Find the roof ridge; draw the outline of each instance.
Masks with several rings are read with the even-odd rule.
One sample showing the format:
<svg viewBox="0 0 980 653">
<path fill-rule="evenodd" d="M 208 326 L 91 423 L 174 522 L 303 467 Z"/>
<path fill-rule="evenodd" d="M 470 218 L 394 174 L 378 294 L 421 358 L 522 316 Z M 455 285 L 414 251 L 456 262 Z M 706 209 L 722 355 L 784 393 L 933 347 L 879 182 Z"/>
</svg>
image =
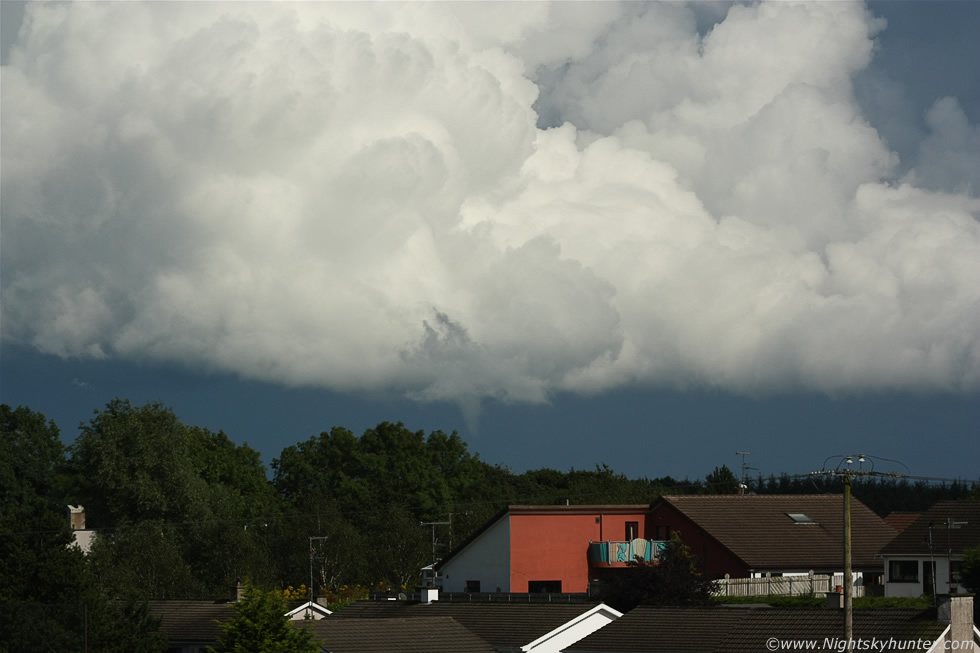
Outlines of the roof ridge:
<svg viewBox="0 0 980 653">
<path fill-rule="evenodd" d="M 835 499 L 839 500 L 844 495 L 841 493 L 827 493 L 823 494 L 752 494 L 744 495 L 730 494 L 708 495 L 661 495 L 664 499 L 707 500 L 716 500 L 720 499 L 735 500 L 774 499 L 789 499 L 812 498 Z"/>
</svg>

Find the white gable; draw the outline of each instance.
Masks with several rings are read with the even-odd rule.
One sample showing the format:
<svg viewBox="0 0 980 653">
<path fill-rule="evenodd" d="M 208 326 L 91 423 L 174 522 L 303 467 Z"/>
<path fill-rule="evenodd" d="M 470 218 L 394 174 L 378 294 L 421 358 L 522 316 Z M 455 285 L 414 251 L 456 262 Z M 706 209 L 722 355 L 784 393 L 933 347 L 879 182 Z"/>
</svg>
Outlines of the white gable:
<svg viewBox="0 0 980 653">
<path fill-rule="evenodd" d="M 319 620 L 331 614 L 333 612 L 318 604 L 309 601 L 285 614 L 291 620 L 303 620 L 309 617 L 315 620 Z"/>
<path fill-rule="evenodd" d="M 444 564 L 439 570 L 442 592 L 462 592 L 466 590 L 468 581 L 479 581 L 481 592 L 510 592 L 510 515 L 508 514 L 497 521 Z"/>
<path fill-rule="evenodd" d="M 522 651 L 529 653 L 558 653 L 623 615 L 622 613 L 604 604 L 599 604 L 588 611 L 528 644 L 521 647 Z"/>
</svg>

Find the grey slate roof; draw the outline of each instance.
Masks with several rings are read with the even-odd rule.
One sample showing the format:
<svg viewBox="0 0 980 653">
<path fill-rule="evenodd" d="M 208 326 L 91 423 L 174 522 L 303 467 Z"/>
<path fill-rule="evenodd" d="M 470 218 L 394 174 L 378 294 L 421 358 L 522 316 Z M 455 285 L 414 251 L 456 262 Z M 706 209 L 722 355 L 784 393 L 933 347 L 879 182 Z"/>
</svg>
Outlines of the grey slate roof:
<svg viewBox="0 0 980 653">
<path fill-rule="evenodd" d="M 437 601 L 431 604 L 410 603 L 401 601 L 358 601 L 335 612 L 329 619 L 412 618 L 439 616 L 452 618 L 497 649 L 519 647 L 531 642 L 594 608 L 599 603 L 514 603 L 492 602 L 455 602 Z"/>
<path fill-rule="evenodd" d="M 980 545 L 980 501 L 943 501 L 937 503 L 880 550 L 881 555 L 896 556 L 928 556 L 930 552 L 928 542 L 930 521 L 932 525 L 933 552 L 945 554 L 950 548 L 953 555 L 961 555 L 965 549 Z M 947 518 L 959 522 L 967 522 L 957 528 L 947 529 Z"/>
<path fill-rule="evenodd" d="M 760 650 L 760 645 L 773 636 L 784 640 L 797 639 L 817 640 L 823 642 L 827 639 L 843 639 L 844 623 L 844 614 L 842 610 L 820 609 L 804 611 L 788 609 L 772 610 L 772 616 L 767 618 L 764 612 L 741 622 L 730 638 L 718 649 L 722 653 L 738 653 Z M 887 641 L 893 638 L 897 641 L 922 640 L 935 641 L 949 625 L 936 622 L 934 613 L 930 611 L 891 609 L 872 610 L 861 610 L 854 612 L 854 639 Z"/>
<path fill-rule="evenodd" d="M 727 608 L 722 607 L 686 608 L 639 606 L 622 617 L 567 648 L 568 653 L 754 653 L 768 651 L 766 644 L 771 637 L 780 640 L 818 640 L 818 650 L 827 638 L 843 638 L 843 611 L 828 609 Z M 854 639 L 902 640 L 937 639 L 947 625 L 936 622 L 934 612 L 902 609 L 871 609 L 854 611 Z"/>
<path fill-rule="evenodd" d="M 487 642 L 473 633 L 449 616 L 437 616 L 413 618 L 337 619 L 332 615 L 322 620 L 294 622 L 297 627 L 309 629 L 323 650 L 329 653 L 378 653 L 384 651 L 396 651 L 400 653 L 495 653 L 495 649 Z"/>
<path fill-rule="evenodd" d="M 423 615 L 419 618 L 336 619 L 332 616 L 319 620 L 300 620 L 289 622 L 295 627 L 309 628 L 323 650 L 333 653 L 376 653 L 380 651 L 397 651 L 408 653 L 494 653 L 494 647 L 449 616 Z M 160 631 L 173 646 L 182 643 L 208 644 L 216 645 L 221 633 L 217 621 L 225 622 L 235 617 L 234 603 L 227 602 L 166 600 L 149 602 L 151 614 L 160 620 Z"/>
<path fill-rule="evenodd" d="M 706 496 L 662 496 L 653 506 L 654 511 L 661 502 L 674 507 L 746 563 L 749 568 L 761 570 L 796 569 L 828 570 L 841 568 L 841 547 L 843 524 L 843 495 L 710 495 Z M 857 499 L 852 498 L 851 512 L 852 528 L 852 564 L 856 570 L 882 568 L 882 562 L 876 555 L 897 534 L 888 524 Z M 803 513 L 817 523 L 800 524 L 787 517 L 788 513 Z"/>
<path fill-rule="evenodd" d="M 230 602 L 166 600 L 149 601 L 149 610 L 153 616 L 160 619 L 160 630 L 171 642 L 217 642 L 221 632 L 217 621 L 227 621 L 235 617 L 234 603 Z"/>
</svg>

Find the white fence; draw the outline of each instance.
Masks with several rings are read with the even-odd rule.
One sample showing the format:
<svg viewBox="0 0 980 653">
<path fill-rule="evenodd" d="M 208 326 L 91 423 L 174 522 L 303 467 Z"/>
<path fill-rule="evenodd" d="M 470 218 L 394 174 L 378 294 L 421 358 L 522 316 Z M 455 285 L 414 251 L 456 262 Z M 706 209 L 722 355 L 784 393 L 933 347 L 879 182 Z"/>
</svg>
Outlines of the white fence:
<svg viewBox="0 0 980 653">
<path fill-rule="evenodd" d="M 818 574 L 787 576 L 768 576 L 756 578 L 729 578 L 727 574 L 725 578 L 717 580 L 716 596 L 757 596 L 780 595 L 806 595 L 836 591 L 837 586 L 843 587 L 843 574 L 826 575 Z M 865 586 L 856 582 L 853 586 L 853 597 L 865 596 Z"/>
</svg>

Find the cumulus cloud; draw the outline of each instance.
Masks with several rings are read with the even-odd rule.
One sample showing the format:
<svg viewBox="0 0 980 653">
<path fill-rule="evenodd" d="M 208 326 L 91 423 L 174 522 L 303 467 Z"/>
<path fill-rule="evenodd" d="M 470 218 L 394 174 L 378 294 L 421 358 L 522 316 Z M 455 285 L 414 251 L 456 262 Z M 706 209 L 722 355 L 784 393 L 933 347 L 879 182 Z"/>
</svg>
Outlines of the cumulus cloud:
<svg viewBox="0 0 980 653">
<path fill-rule="evenodd" d="M 972 391 L 980 387 L 980 244 L 977 133 L 953 99 L 940 99 L 926 117 L 931 130 L 914 171 L 896 180 L 898 162 L 854 99 L 853 78 L 870 63 L 883 22 L 855 3 L 765 3 L 711 10 L 712 29 L 704 31 L 704 11 L 678 3 L 520 3 L 503 12 L 490 3 L 77 3 L 31 4 L 2 78 L 2 338 L 60 356 L 124 357 L 181 362 L 258 379 L 350 391 L 390 389 L 420 400 L 456 400 L 475 423 L 481 399 L 542 402 L 558 391 L 599 392 L 635 384 L 711 387 L 751 393 L 797 388 L 835 393 L 896 387 Z"/>
<path fill-rule="evenodd" d="M 971 125 L 956 98 L 944 97 L 937 100 L 926 113 L 925 120 L 930 131 L 928 136 L 920 143 L 917 165 L 908 176 L 909 183 L 947 191 L 980 195 L 980 125 Z"/>
</svg>

